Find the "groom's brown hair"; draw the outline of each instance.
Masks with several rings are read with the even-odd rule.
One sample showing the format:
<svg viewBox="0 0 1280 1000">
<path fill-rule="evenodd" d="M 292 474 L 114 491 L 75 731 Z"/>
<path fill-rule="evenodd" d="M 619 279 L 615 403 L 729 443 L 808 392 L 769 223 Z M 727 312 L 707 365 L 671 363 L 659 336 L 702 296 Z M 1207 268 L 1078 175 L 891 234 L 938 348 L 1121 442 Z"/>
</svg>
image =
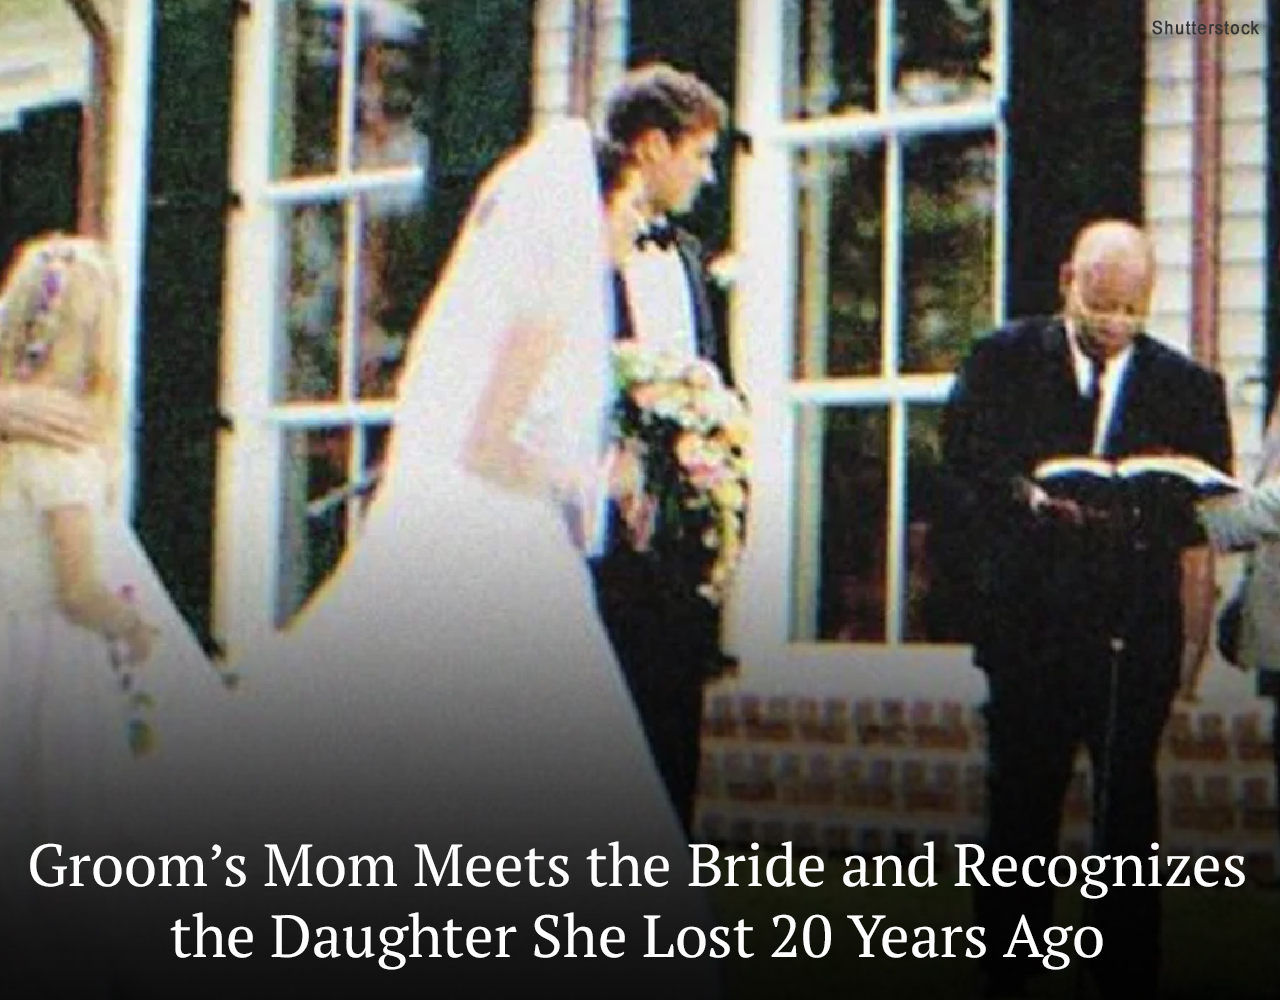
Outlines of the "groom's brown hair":
<svg viewBox="0 0 1280 1000">
<path fill-rule="evenodd" d="M 635 68 L 628 72 L 609 99 L 606 114 L 606 128 L 611 139 L 629 146 L 651 129 L 660 129 L 673 143 L 688 133 L 709 129 L 721 132 L 728 122 L 728 109 L 722 98 L 707 84 L 693 74 L 681 71 L 666 63 L 652 63 Z"/>
</svg>

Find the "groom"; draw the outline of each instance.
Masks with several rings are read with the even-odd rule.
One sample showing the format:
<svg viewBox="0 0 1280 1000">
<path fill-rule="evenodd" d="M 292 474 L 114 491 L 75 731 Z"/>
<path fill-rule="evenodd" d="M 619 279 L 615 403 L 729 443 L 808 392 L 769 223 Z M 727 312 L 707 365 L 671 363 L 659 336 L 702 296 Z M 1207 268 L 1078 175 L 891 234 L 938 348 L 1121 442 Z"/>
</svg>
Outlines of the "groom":
<svg viewBox="0 0 1280 1000">
<path fill-rule="evenodd" d="M 669 216 L 688 212 L 702 186 L 715 180 L 712 158 L 728 118 L 724 101 L 700 79 L 664 64 L 653 64 L 630 71 L 609 99 L 606 115 L 609 138 L 627 148 L 641 173 L 648 194 L 647 219 L 631 258 L 617 279 L 618 336 L 661 348 L 671 348 L 714 362 L 729 385 L 733 385 L 727 338 L 714 322 L 701 246 L 693 236 L 670 223 Z M 606 552 L 592 564 L 599 611 L 641 719 L 652 754 L 687 835 L 692 837 L 698 782 L 704 682 L 721 674 L 732 661 L 721 651 L 721 614 L 680 579 L 678 568 L 636 550 L 621 516 L 616 510 L 611 518 Z"/>
</svg>

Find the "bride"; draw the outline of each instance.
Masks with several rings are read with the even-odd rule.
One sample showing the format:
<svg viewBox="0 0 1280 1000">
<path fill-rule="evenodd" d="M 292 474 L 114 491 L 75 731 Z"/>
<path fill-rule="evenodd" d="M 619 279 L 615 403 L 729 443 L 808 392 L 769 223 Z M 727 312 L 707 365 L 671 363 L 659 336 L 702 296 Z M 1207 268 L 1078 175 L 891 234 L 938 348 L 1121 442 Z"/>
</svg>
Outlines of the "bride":
<svg viewBox="0 0 1280 1000">
<path fill-rule="evenodd" d="M 183 797 L 164 799 L 166 830 L 184 829 L 215 875 L 204 890 L 161 889 L 164 914 L 151 912 L 129 933 L 165 934 L 179 916 L 202 910 L 206 924 L 250 926 L 255 959 L 300 949 L 296 959 L 170 963 L 163 971 L 183 988 L 218 991 L 276 973 L 295 986 L 301 974 L 386 992 L 461 983 L 478 989 L 545 984 L 564 996 L 716 995 L 715 962 L 645 958 L 650 927 L 664 952 L 686 925 L 709 931 L 708 903 L 692 882 L 690 852 L 662 785 L 594 608 L 584 554 L 596 549 L 608 474 L 606 456 L 612 329 L 611 269 L 634 242 L 642 196 L 638 174 L 612 149 L 597 150 L 585 123 L 573 121 L 546 128 L 496 168 L 475 199 L 442 281 L 422 317 L 403 379 L 387 473 L 358 543 L 295 626 L 242 658 L 242 708 L 199 736 L 199 750 L 182 761 Z M 475 956 L 441 962 L 413 958 L 394 975 L 378 970 L 375 958 L 328 962 L 313 958 L 319 926 L 372 928 L 376 956 L 378 927 L 410 925 L 481 927 Z M 240 853 L 247 884 L 222 892 L 221 863 Z M 356 870 L 352 856 L 387 856 L 394 864 L 368 889 L 371 868 Z M 611 947 L 617 958 L 601 955 L 601 934 L 620 927 Z M 497 949 L 499 927 L 512 927 L 503 958 Z M 437 877 L 454 845 L 459 866 Z"/>
</svg>

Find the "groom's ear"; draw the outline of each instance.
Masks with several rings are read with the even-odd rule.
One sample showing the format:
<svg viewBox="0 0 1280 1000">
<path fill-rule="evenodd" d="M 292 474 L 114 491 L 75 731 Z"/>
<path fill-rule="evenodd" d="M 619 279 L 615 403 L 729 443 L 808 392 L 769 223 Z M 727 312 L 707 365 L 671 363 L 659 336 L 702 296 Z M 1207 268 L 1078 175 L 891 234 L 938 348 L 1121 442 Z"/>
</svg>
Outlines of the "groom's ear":
<svg viewBox="0 0 1280 1000">
<path fill-rule="evenodd" d="M 1060 294 L 1064 300 L 1067 296 L 1075 279 L 1075 269 L 1071 262 L 1069 261 L 1060 264 L 1058 280 Z"/>
<path fill-rule="evenodd" d="M 654 127 L 647 130 L 636 137 L 632 147 L 633 155 L 636 161 L 642 168 L 663 160 L 670 156 L 672 149 L 672 144 L 666 133 L 659 128 Z"/>
</svg>

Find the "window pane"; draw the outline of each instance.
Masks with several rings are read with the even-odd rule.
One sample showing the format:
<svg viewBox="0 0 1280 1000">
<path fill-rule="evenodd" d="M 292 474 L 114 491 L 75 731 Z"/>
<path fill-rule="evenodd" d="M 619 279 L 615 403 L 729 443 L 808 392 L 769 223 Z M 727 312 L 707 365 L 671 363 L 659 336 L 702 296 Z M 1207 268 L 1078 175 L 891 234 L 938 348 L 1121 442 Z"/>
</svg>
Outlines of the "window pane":
<svg viewBox="0 0 1280 1000">
<path fill-rule="evenodd" d="M 424 125 L 427 81 L 424 71 L 427 53 L 417 40 L 417 22 L 408 19 L 413 16 L 407 10 L 398 30 L 375 21 L 365 23 L 361 36 L 360 77 L 356 115 L 355 168 L 368 170 L 410 166 L 427 166 L 429 159 L 429 139 Z"/>
<path fill-rule="evenodd" d="M 942 501 L 940 430 L 943 404 L 911 405 L 907 410 L 908 453 L 907 462 L 907 505 L 905 551 L 906 589 L 902 635 L 906 642 L 928 642 L 937 631 L 931 629 L 930 615 L 936 612 L 929 600 L 929 577 L 926 550 L 929 527 Z"/>
<path fill-rule="evenodd" d="M 919 106 L 960 103 L 989 99 L 993 96 L 992 10 L 990 0 L 899 0 L 896 5 L 897 49 L 895 54 L 894 102 L 900 105 Z"/>
<path fill-rule="evenodd" d="M 280 4 L 279 47 L 276 75 L 277 112 L 275 119 L 273 175 L 279 177 L 332 173 L 338 169 L 342 51 L 345 10 L 341 4 L 300 0 Z"/>
<path fill-rule="evenodd" d="M 277 627 L 286 626 L 336 566 L 346 543 L 348 523 L 346 504 L 341 502 L 342 490 L 348 485 L 352 431 L 344 427 L 289 429 L 283 435 L 282 506 Z"/>
<path fill-rule="evenodd" d="M 383 399 L 395 396 L 399 372 L 420 308 L 430 288 L 427 239 L 433 236 L 421 187 L 397 187 L 362 196 L 358 200 L 361 239 L 358 250 L 359 284 L 359 312 L 357 342 L 354 349 L 353 390 L 361 399 Z"/>
<path fill-rule="evenodd" d="M 876 58 L 878 3 L 874 0 L 796 0 L 788 5 L 786 27 L 789 46 L 787 64 L 791 75 L 784 90 L 784 114 L 789 117 L 809 118 L 873 110 L 876 103 Z"/>
<path fill-rule="evenodd" d="M 882 354 L 882 307 L 885 155 L 882 143 L 865 149 L 832 149 L 820 146 L 797 154 L 796 164 L 799 209 L 797 329 L 794 369 L 802 379 L 813 379 L 880 374 Z"/>
<path fill-rule="evenodd" d="M 831 640 L 849 642 L 882 642 L 885 638 L 888 467 L 887 463 L 888 411 L 879 407 L 808 407 L 798 410 L 797 421 L 796 585 L 793 600 L 793 641 Z"/>
<path fill-rule="evenodd" d="M 330 402 L 348 398 L 383 399 L 392 397 L 413 325 L 430 286 L 424 242 L 430 234 L 424 201 L 418 188 L 391 187 L 345 201 L 291 207 L 283 212 L 289 276 L 284 327 L 287 342 L 283 365 L 283 382 L 277 395 L 288 401 Z M 354 267 L 356 322 L 343 324 L 348 304 L 346 290 Z M 355 341 L 344 360 L 343 336 L 346 329 L 353 330 Z M 348 259 L 347 234 L 359 233 L 353 261 Z"/>
<path fill-rule="evenodd" d="M 902 266 L 903 366 L 907 372 L 950 372 L 957 366 L 973 339 L 989 329 L 994 321 L 993 277 L 995 268 L 996 145 L 994 132 L 918 137 L 903 143 L 904 203 Z"/>
<path fill-rule="evenodd" d="M 381 476 L 388 446 L 391 436 L 391 429 L 389 425 L 369 425 L 362 429 L 364 444 L 364 451 L 362 462 L 364 488 L 356 502 L 355 514 L 362 520 L 368 513 L 369 507 L 375 498 L 381 485 Z"/>
<path fill-rule="evenodd" d="M 378 476 L 391 430 L 385 424 L 365 427 L 332 426 L 321 428 L 289 429 L 284 432 L 284 455 L 279 600 L 277 626 L 284 626 L 299 612 L 333 571 L 354 537 L 380 484 Z M 357 467 L 361 470 L 359 477 L 352 477 L 351 470 Z M 358 444 L 362 453 L 358 458 L 352 452 Z"/>
<path fill-rule="evenodd" d="M 284 246 L 283 260 L 289 262 L 284 319 L 286 347 L 280 392 L 287 401 L 334 401 L 339 395 L 341 338 L 346 270 L 343 259 L 346 230 L 345 204 L 338 202 L 293 207 L 281 212 Z"/>
<path fill-rule="evenodd" d="M 277 62 L 276 88 L 279 112 L 275 117 L 273 176 L 294 177 L 340 172 L 344 133 L 347 140 L 352 167 L 370 169 L 426 163 L 426 138 L 424 129 L 426 81 L 431 61 L 420 16 L 408 0 L 298 0 L 280 3 L 280 50 Z M 351 33 L 357 52 L 348 101 L 343 100 L 344 31 Z"/>
</svg>

